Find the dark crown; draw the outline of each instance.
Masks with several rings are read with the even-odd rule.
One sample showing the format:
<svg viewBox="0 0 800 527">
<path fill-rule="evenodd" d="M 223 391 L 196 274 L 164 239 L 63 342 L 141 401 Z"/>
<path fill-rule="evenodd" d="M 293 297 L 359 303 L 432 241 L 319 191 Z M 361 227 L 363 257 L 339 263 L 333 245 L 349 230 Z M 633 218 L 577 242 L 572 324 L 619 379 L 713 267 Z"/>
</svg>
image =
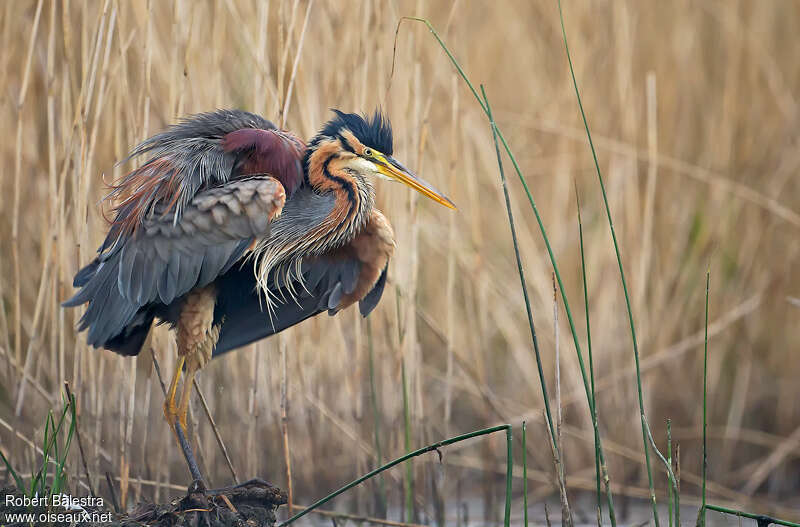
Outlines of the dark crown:
<svg viewBox="0 0 800 527">
<path fill-rule="evenodd" d="M 367 115 L 362 116 L 354 113 L 345 113 L 338 110 L 332 109 L 336 116 L 326 123 L 317 137 L 337 137 L 342 130 L 347 129 L 351 131 L 360 142 L 387 155 L 391 155 L 393 151 L 393 141 L 391 123 L 386 117 L 376 110 L 371 118 Z"/>
</svg>

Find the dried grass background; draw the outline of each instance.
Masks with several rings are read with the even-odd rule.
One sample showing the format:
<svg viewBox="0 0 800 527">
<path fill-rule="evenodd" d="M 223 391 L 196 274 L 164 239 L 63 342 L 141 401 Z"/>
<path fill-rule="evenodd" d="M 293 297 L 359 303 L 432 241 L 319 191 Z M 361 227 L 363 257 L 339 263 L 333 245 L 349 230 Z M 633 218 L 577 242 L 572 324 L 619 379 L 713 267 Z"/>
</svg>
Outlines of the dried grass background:
<svg viewBox="0 0 800 527">
<path fill-rule="evenodd" d="M 97 248 L 106 226 L 99 203 L 108 183 L 132 167 L 114 165 L 139 141 L 186 114 L 233 106 L 263 114 L 308 138 L 330 115 L 328 107 L 367 112 L 380 105 L 393 120 L 396 156 L 448 194 L 460 206 L 456 214 L 397 185 L 378 184 L 378 202 L 396 228 L 398 247 L 382 303 L 369 319 L 379 423 L 371 399 L 367 323 L 351 309 L 331 319 L 325 315 L 212 363 L 198 379 L 241 478 L 258 475 L 286 487 L 281 428 L 282 347 L 286 354 L 289 441 L 296 502 L 306 502 L 378 464 L 374 430 L 379 429 L 384 461 L 404 452 L 401 364 L 407 369 L 412 447 L 492 423 L 529 421 L 532 498 L 553 493 L 552 463 L 541 420 L 542 403 L 488 124 L 423 25 L 401 26 L 394 75 L 390 77 L 395 26 L 402 14 L 430 17 L 473 80 L 484 83 L 543 215 L 583 332 L 575 190 L 580 193 L 583 210 L 600 420 L 613 487 L 620 496 L 646 496 L 631 348 L 618 273 L 595 175 L 568 73 L 555 2 L 184 1 L 6 1 L 1 3 L 0 68 L 3 73 L 0 120 L 5 126 L 0 152 L 0 447 L 27 472 L 47 409 L 58 404 L 63 380 L 69 380 L 80 404 L 80 422 L 95 487 L 105 490 L 104 472 L 118 478 L 126 502 L 165 497 L 188 483 L 188 475 L 161 412 L 162 397 L 149 351 L 131 359 L 89 349 L 74 328 L 80 312 L 58 307 L 71 293 L 72 276 Z M 565 3 L 566 28 L 621 243 L 641 342 L 646 408 L 656 436 L 663 443 L 665 418 L 671 418 L 681 454 L 684 501 L 698 492 L 702 406 L 702 337 L 705 270 L 711 268 L 709 416 L 711 498 L 785 515 L 800 491 L 800 264 L 800 112 L 799 6 L 787 1 L 614 1 Z M 415 491 L 423 518 L 432 516 L 432 495 L 453 503 L 462 495 L 501 496 L 502 446 L 491 440 L 446 450 L 444 470 L 433 456 L 415 463 Z M 559 316 L 568 485 L 575 491 L 595 488 L 591 425 L 564 316 Z M 551 269 L 518 182 L 510 183 L 539 337 L 553 386 L 554 352 Z M 203 462 L 214 485 L 231 479 L 197 399 L 192 402 Z M 337 501 L 342 510 L 375 514 L 377 481 Z M 171 335 L 159 327 L 151 341 L 162 370 L 171 370 L 176 359 Z M 384 482 L 391 502 L 400 502 L 403 472 L 396 468 Z M 81 476 L 76 448 L 72 450 L 71 474 Z M 667 478 L 659 471 L 660 496 Z"/>
</svg>

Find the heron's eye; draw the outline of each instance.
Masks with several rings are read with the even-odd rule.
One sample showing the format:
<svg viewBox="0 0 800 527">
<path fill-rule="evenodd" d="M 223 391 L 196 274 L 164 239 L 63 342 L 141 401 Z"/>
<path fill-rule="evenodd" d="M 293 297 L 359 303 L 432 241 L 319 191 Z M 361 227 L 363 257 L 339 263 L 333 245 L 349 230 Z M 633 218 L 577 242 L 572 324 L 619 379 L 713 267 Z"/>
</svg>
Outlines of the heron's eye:
<svg viewBox="0 0 800 527">
<path fill-rule="evenodd" d="M 367 157 L 372 157 L 373 155 L 373 151 L 369 148 L 365 148 L 363 152 L 364 156 Z"/>
</svg>

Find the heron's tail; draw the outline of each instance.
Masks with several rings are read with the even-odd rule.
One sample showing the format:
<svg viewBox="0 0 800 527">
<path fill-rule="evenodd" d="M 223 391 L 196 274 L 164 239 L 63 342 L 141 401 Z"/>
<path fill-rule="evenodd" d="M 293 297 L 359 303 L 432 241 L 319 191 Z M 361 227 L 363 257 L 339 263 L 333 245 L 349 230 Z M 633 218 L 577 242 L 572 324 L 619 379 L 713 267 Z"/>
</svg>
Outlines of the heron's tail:
<svg viewBox="0 0 800 527">
<path fill-rule="evenodd" d="M 148 335 L 155 316 L 151 309 L 146 306 L 140 307 L 123 298 L 118 289 L 116 267 L 112 261 L 101 261 L 97 258 L 75 274 L 73 285 L 80 288 L 74 296 L 61 304 L 65 307 L 73 307 L 88 303 L 88 307 L 81 319 L 78 328 L 80 330 L 88 329 L 87 344 L 97 348 L 104 348 L 126 356 L 133 356 L 138 354 Z"/>
</svg>

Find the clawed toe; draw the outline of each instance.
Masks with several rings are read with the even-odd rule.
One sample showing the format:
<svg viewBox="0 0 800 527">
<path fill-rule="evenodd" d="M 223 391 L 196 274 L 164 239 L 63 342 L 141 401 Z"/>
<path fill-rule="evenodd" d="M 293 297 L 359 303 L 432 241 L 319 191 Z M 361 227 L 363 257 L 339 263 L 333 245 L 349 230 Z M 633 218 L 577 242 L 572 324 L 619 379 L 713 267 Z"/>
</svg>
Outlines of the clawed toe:
<svg viewBox="0 0 800 527">
<path fill-rule="evenodd" d="M 216 495 L 231 491 L 238 489 L 253 488 L 253 487 L 267 489 L 277 489 L 276 486 L 260 478 L 254 478 L 244 482 L 230 486 L 217 489 L 206 490 L 206 493 L 210 495 Z"/>
<path fill-rule="evenodd" d="M 163 408 L 163 412 L 165 419 L 169 424 L 170 426 L 174 428 L 176 420 L 178 417 L 178 409 L 174 402 L 175 401 L 168 400 L 164 402 Z"/>
<path fill-rule="evenodd" d="M 209 492 L 206 488 L 203 479 L 194 479 L 187 489 L 187 495 L 198 494 L 209 494 L 214 491 Z"/>
</svg>

